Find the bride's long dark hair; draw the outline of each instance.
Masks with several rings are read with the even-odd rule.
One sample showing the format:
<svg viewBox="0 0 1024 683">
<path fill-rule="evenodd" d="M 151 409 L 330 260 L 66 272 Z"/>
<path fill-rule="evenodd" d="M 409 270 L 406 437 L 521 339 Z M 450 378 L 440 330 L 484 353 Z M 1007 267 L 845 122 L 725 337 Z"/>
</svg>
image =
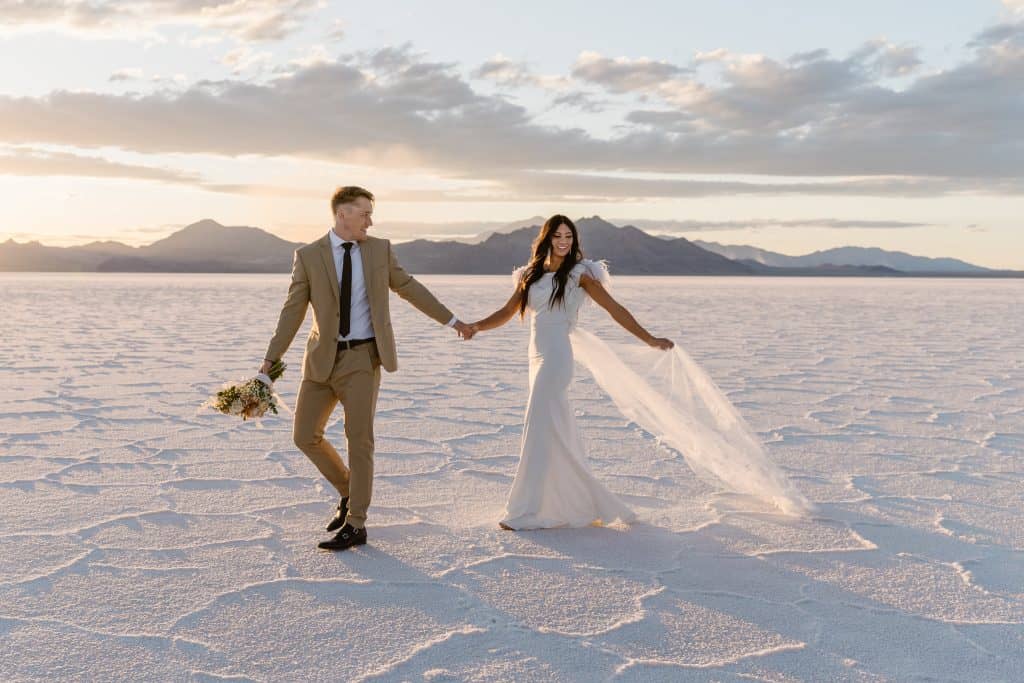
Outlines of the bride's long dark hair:
<svg viewBox="0 0 1024 683">
<path fill-rule="evenodd" d="M 519 312 L 522 317 L 525 313 L 530 287 L 545 274 L 544 264 L 551 250 L 551 244 L 554 234 L 561 225 L 568 226 L 572 234 L 572 247 L 553 276 L 554 285 L 550 301 L 551 306 L 564 305 L 564 298 L 569 272 L 583 257 L 576 225 L 566 216 L 557 213 L 546 220 L 532 246 L 532 256 L 524 272 L 519 285 L 522 295 L 519 302 Z"/>
</svg>

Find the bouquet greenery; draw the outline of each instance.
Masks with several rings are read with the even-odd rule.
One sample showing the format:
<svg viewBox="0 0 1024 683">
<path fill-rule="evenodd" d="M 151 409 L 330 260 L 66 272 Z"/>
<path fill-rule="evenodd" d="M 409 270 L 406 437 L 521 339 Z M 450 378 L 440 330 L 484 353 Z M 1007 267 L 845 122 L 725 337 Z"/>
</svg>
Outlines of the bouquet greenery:
<svg viewBox="0 0 1024 683">
<path fill-rule="evenodd" d="M 227 384 L 213 396 L 208 399 L 203 405 L 224 414 L 240 415 L 243 420 L 262 417 L 268 410 L 276 414 L 282 405 L 280 398 L 273 389 L 273 384 L 284 372 L 286 364 L 278 360 L 266 374 L 260 373 L 253 378 L 234 384 Z"/>
</svg>

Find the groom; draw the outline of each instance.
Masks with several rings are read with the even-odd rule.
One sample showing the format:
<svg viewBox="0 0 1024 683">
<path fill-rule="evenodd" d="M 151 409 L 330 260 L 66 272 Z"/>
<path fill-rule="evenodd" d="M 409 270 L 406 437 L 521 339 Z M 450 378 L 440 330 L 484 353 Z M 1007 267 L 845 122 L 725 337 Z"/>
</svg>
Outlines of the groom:
<svg viewBox="0 0 1024 683">
<path fill-rule="evenodd" d="M 291 284 L 261 369 L 264 373 L 283 356 L 305 318 L 308 305 L 312 303 L 314 320 L 306 345 L 302 379 L 295 408 L 293 438 L 296 445 L 310 459 L 341 495 L 336 514 L 327 525 L 328 532 L 338 530 L 334 538 L 317 544 L 326 550 L 342 550 L 366 543 L 365 523 L 372 492 L 374 441 L 373 424 L 382 368 L 393 373 L 397 368 L 395 344 L 389 311 L 389 289 L 437 322 L 454 328 L 467 340 L 474 332 L 399 265 L 388 240 L 369 237 L 375 198 L 368 190 L 351 185 L 337 190 L 330 201 L 335 223 L 328 235 L 295 251 Z M 345 465 L 334 446 L 324 438 L 324 429 L 338 401 L 343 405 L 349 467 Z"/>
</svg>

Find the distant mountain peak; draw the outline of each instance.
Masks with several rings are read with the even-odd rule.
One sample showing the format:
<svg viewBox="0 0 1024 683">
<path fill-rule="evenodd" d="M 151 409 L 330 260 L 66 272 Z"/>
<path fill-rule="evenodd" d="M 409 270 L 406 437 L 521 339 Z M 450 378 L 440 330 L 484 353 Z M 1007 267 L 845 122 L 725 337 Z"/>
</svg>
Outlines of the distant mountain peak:
<svg viewBox="0 0 1024 683">
<path fill-rule="evenodd" d="M 205 218 L 201 220 L 183 227 L 174 234 L 189 233 L 200 231 L 215 229 L 222 229 L 227 227 L 215 220 L 210 218 Z"/>
<path fill-rule="evenodd" d="M 546 221 L 546 217 L 537 215 L 527 218 L 509 222 L 497 231 L 505 232 L 516 229 L 537 225 L 541 225 Z"/>
<path fill-rule="evenodd" d="M 152 247 L 162 243 L 179 243 L 188 242 L 199 243 L 206 239 L 222 239 L 226 238 L 241 239 L 266 239 L 281 240 L 278 237 L 260 228 L 245 226 L 227 226 L 208 218 L 189 225 L 148 246 Z"/>
<path fill-rule="evenodd" d="M 129 253 L 134 252 L 136 248 L 117 241 L 109 240 L 95 241 L 80 246 L 79 248 L 87 251 L 119 253 Z"/>
<path fill-rule="evenodd" d="M 226 226 L 211 218 L 205 218 L 201 220 L 184 226 L 171 233 L 164 239 L 177 238 L 187 238 L 191 239 L 200 234 L 213 233 L 220 233 L 225 231 L 236 230 L 239 226 Z M 260 230 L 257 228 L 246 228 L 253 230 Z"/>
<path fill-rule="evenodd" d="M 299 245 L 282 239 L 260 228 L 244 226 L 225 226 L 212 219 L 206 218 L 183 228 L 164 238 L 139 249 L 137 255 L 151 260 L 165 262 L 185 262 L 191 260 L 200 260 L 204 261 L 219 260 L 224 263 L 243 262 L 259 267 L 267 263 L 277 263 L 291 261 L 290 256 Z"/>
<path fill-rule="evenodd" d="M 616 228 L 618 227 L 595 214 L 595 215 L 588 217 L 581 217 L 576 221 L 578 225 L 595 226 L 604 226 Z"/>
</svg>

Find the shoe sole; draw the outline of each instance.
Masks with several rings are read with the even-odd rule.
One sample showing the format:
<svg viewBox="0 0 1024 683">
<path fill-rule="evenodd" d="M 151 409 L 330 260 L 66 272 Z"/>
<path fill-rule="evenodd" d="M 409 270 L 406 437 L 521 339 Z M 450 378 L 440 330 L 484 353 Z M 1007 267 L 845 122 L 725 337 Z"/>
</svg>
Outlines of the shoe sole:
<svg viewBox="0 0 1024 683">
<path fill-rule="evenodd" d="M 362 541 L 347 546 L 327 547 L 318 544 L 318 549 L 334 552 L 343 551 L 355 547 L 359 546 L 366 545 L 366 541 Z"/>
</svg>

